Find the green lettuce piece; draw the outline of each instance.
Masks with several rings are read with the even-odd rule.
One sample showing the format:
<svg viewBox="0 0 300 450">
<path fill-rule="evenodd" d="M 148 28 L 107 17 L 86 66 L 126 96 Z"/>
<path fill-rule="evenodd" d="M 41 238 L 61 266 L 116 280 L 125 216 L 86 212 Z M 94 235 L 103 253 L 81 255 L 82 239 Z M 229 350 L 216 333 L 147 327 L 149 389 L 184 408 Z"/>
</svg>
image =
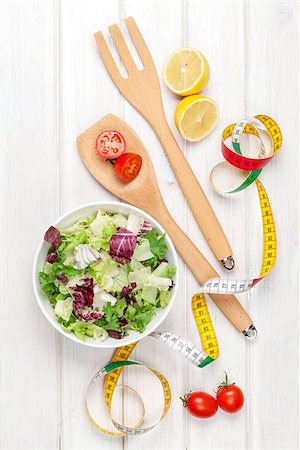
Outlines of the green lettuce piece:
<svg viewBox="0 0 300 450">
<path fill-rule="evenodd" d="M 128 321 L 129 325 L 131 329 L 136 330 L 140 332 L 144 332 L 147 326 L 152 319 L 155 314 L 155 308 L 150 304 L 147 305 L 145 305 L 141 308 L 136 310 L 136 312 L 133 317 L 133 318 L 128 317 L 128 319 L 125 314 L 125 316 Z"/>
<path fill-rule="evenodd" d="M 145 268 L 145 266 L 139 261 L 134 258 L 132 258 L 130 262 L 130 263 L 127 264 L 129 272 L 133 272 L 133 271 Z"/>
<path fill-rule="evenodd" d="M 133 258 L 138 261 L 143 261 L 148 260 L 154 257 L 154 254 L 151 252 L 150 247 L 150 243 L 148 239 L 141 239 L 141 240 L 135 248 L 133 255 Z"/>
<path fill-rule="evenodd" d="M 88 244 L 88 237 L 85 231 L 83 230 L 82 230 L 73 235 L 64 235 L 62 232 L 61 235 L 62 242 L 61 244 L 57 250 L 58 255 L 63 259 L 64 256 L 68 253 L 72 251 L 80 244 Z"/>
<path fill-rule="evenodd" d="M 136 283 L 138 289 L 142 288 L 148 281 L 151 276 L 151 268 L 149 267 L 144 267 L 144 268 L 133 271 L 128 274 L 128 279 L 129 283 Z"/>
<path fill-rule="evenodd" d="M 68 321 L 69 320 L 73 310 L 73 299 L 70 297 L 67 298 L 63 300 L 59 300 L 56 302 L 55 309 L 55 314 L 59 317 L 60 317 L 66 321 Z"/>
<path fill-rule="evenodd" d="M 126 228 L 127 226 L 127 219 L 122 214 L 118 213 L 116 214 L 115 214 L 111 217 L 111 221 L 113 225 L 117 228 Z"/>
<path fill-rule="evenodd" d="M 159 299 L 160 307 L 164 308 L 165 307 L 167 306 L 170 300 L 171 296 L 171 290 L 167 290 L 169 291 L 160 291 L 159 294 Z"/>
<path fill-rule="evenodd" d="M 158 290 L 156 287 L 150 286 L 145 285 L 142 290 L 141 295 L 142 298 L 144 302 L 146 302 L 155 305 L 157 304 L 157 298 Z"/>
<path fill-rule="evenodd" d="M 121 327 L 119 323 L 119 318 L 117 314 L 116 307 L 116 306 L 113 307 L 110 302 L 107 302 L 105 306 L 103 308 L 104 317 L 94 322 L 97 324 L 97 325 L 107 330 L 110 330 L 121 331 Z"/>
<path fill-rule="evenodd" d="M 123 287 L 127 287 L 129 283 L 128 280 L 128 270 L 127 266 L 123 265 L 125 266 L 119 266 L 118 273 L 118 274 L 113 277 L 113 286 L 111 290 L 113 292 L 121 292 L 123 288 Z"/>
<path fill-rule="evenodd" d="M 127 306 L 127 303 L 125 298 L 123 298 L 118 300 L 114 306 L 114 310 L 115 310 L 118 317 L 121 318 L 124 314 L 124 312 Z"/>
<path fill-rule="evenodd" d="M 88 322 L 81 322 L 77 320 L 67 323 L 64 321 L 59 319 L 60 324 L 63 330 L 68 333 L 74 332 L 75 336 L 80 340 L 85 341 L 87 336 L 95 339 L 99 337 L 103 340 L 107 339 L 108 334 L 106 331 L 94 323 Z"/>
<path fill-rule="evenodd" d="M 153 229 L 146 233 L 144 237 L 149 241 L 150 245 L 150 249 L 154 256 L 151 259 L 147 260 L 147 265 L 151 265 L 152 267 L 156 267 L 161 260 L 164 259 L 165 254 L 167 251 L 167 245 L 165 241 L 165 234 L 163 235 L 158 235 L 158 234 L 157 230 L 153 228 Z"/>
<path fill-rule="evenodd" d="M 138 310 L 131 305 L 128 305 L 125 315 L 125 319 L 126 317 L 127 321 L 133 319 L 133 318 L 135 315 L 137 311 Z"/>
<path fill-rule="evenodd" d="M 153 276 L 163 277 L 167 278 L 171 278 L 175 273 L 176 275 L 177 268 L 174 266 L 170 265 L 166 262 L 163 262 L 159 264 L 159 265 L 152 273 Z"/>
<path fill-rule="evenodd" d="M 143 305 L 142 289 L 138 289 L 140 290 L 133 291 L 131 295 L 133 296 L 138 306 L 142 307 Z"/>
<path fill-rule="evenodd" d="M 92 230 L 93 234 L 102 236 L 102 230 L 110 224 L 111 224 L 111 216 L 109 215 L 105 212 L 99 209 L 96 216 L 94 221 L 90 223 L 90 229 Z"/>
<path fill-rule="evenodd" d="M 112 278 L 119 274 L 120 268 L 119 270 L 118 265 L 112 258 L 108 258 L 96 262 L 91 264 L 86 270 L 92 277 L 100 287 L 108 291 L 111 291 L 114 283 Z"/>
</svg>

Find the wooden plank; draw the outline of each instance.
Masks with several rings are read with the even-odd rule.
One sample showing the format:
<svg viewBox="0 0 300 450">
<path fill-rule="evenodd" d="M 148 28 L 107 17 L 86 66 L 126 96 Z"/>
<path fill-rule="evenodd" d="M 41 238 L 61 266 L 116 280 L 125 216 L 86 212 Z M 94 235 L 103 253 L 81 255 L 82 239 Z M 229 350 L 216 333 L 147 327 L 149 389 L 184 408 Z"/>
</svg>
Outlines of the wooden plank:
<svg viewBox="0 0 300 450">
<path fill-rule="evenodd" d="M 2 267 L 1 271 L 2 305 L 2 318 L 0 343 L 1 351 L 1 449 L 6 450 L 19 450 L 39 448 L 50 450 L 58 448 L 59 436 L 59 336 L 43 317 L 34 298 L 31 279 L 32 264 L 36 248 L 49 224 L 58 216 L 58 202 L 57 89 L 56 79 L 57 71 L 57 12 L 55 3 L 47 2 L 17 1 L 19 2 L 1 2 L 0 47 L 2 65 L 0 86 L 2 103 L 0 124 L 2 140 L 1 185 L 1 251 Z"/>
<path fill-rule="evenodd" d="M 294 150 L 299 148 L 297 87 L 299 82 L 298 61 L 298 2 L 249 2 L 246 9 L 247 23 L 247 72 L 246 89 L 247 114 L 265 113 L 278 121 L 283 133 L 283 148 L 273 162 L 263 170 L 261 179 L 267 190 L 273 210 L 277 229 L 278 251 L 277 261 L 274 269 L 267 279 L 251 292 L 251 301 L 253 313 L 258 319 L 260 332 L 258 342 L 249 349 L 249 360 L 248 373 L 250 389 L 248 395 L 249 407 L 249 418 L 248 449 L 299 449 L 298 432 L 299 425 L 297 388 L 299 384 L 297 356 L 299 352 L 298 317 L 299 313 L 298 294 L 298 214 L 299 197 L 295 182 L 298 178 L 298 152 Z M 254 221 L 249 221 L 248 238 L 253 247 L 251 254 L 250 265 L 254 266 L 254 249 L 257 233 Z M 296 395 L 290 395 L 291 386 Z"/>
<path fill-rule="evenodd" d="M 224 128 L 244 115 L 244 22 L 243 18 L 244 10 L 243 2 L 214 2 L 208 1 L 200 2 L 189 0 L 187 4 L 186 45 L 197 48 L 205 55 L 210 65 L 211 79 L 202 94 L 212 97 L 219 105 L 220 118 L 216 128 L 209 136 L 199 143 L 187 145 L 188 158 L 217 214 L 232 247 L 236 265 L 234 271 L 230 272 L 220 269 L 192 217 L 188 214 L 187 225 L 189 234 L 199 248 L 224 278 L 244 277 L 250 274 L 247 259 L 247 208 L 242 197 L 222 197 L 211 190 L 209 183 L 209 173 L 213 166 L 222 160 L 221 147 L 221 135 Z M 245 371 L 247 342 L 243 336 L 239 334 L 208 299 L 208 304 L 220 346 L 220 355 L 218 360 L 202 370 L 189 366 L 187 379 L 188 390 L 202 390 L 214 395 L 214 391 L 223 378 L 225 369 L 244 390 L 246 386 L 246 376 Z M 187 446 L 189 450 L 198 449 L 200 445 L 204 448 L 228 450 L 235 448 L 241 450 L 246 448 L 246 432 L 247 422 L 246 410 L 232 417 L 220 411 L 212 420 L 200 421 L 188 416 L 187 423 Z M 195 342 L 199 342 L 193 318 L 188 307 L 188 329 Z M 198 285 L 188 274 L 187 289 L 188 300 L 197 292 Z M 248 294 L 237 296 L 241 303 L 248 309 L 247 300 Z M 239 70 L 236 70 L 235 61 L 239 61 Z"/>
<path fill-rule="evenodd" d="M 132 0 L 127 0 L 122 3 L 121 17 L 133 16 L 151 52 L 160 79 L 164 106 L 169 123 L 174 132 L 173 113 L 178 100 L 168 89 L 162 80 L 162 72 L 164 64 L 168 56 L 174 49 L 182 46 L 182 37 L 184 21 L 182 2 L 172 1 L 139 2 Z M 186 362 L 167 347 L 150 338 L 145 338 L 137 347 L 134 353 L 134 359 L 144 362 L 155 368 L 167 377 L 171 386 L 173 399 L 171 408 L 167 416 L 156 430 L 138 438 L 132 438 L 128 437 L 125 441 L 125 449 L 131 450 L 143 448 L 172 449 L 185 448 L 185 420 L 177 420 L 183 413 L 179 396 L 185 390 L 186 368 Z M 122 115 L 124 120 L 135 129 L 148 150 L 155 168 L 160 188 L 166 204 L 177 223 L 184 229 L 185 225 L 185 219 L 186 203 L 163 150 L 153 131 L 143 118 L 123 98 L 122 103 Z M 137 370 L 130 370 L 124 376 L 125 382 L 136 389 L 143 396 L 148 413 L 145 423 L 150 424 L 154 417 L 158 417 L 161 410 L 161 393 L 150 374 L 145 371 Z M 185 278 L 186 270 L 184 264 L 179 263 L 180 279 L 179 291 L 173 307 L 168 317 L 160 327 L 161 330 L 168 330 L 186 337 L 187 333 L 185 323 L 186 299 L 185 293 L 186 287 Z M 183 143 L 179 138 L 179 146 Z M 127 30 L 122 27 L 123 32 Z"/>
<path fill-rule="evenodd" d="M 93 33 L 116 21 L 119 13 L 117 0 L 107 2 L 91 1 L 87 4 L 84 0 L 69 1 L 63 0 L 61 4 L 61 50 L 60 61 L 61 111 L 60 212 L 64 213 L 76 206 L 90 202 L 108 200 L 116 200 L 114 196 L 101 187 L 85 168 L 76 146 L 76 138 L 80 133 L 109 112 L 120 115 L 120 96 L 112 84 L 104 69 L 94 40 Z M 89 450 L 98 449 L 102 444 L 107 449 L 117 450 L 122 448 L 122 439 L 106 437 L 95 430 L 87 419 L 83 404 L 84 391 L 87 383 L 96 371 L 107 363 L 113 354 L 113 350 L 92 349 L 62 338 L 61 370 L 62 384 L 62 428 L 61 449 L 80 450 L 84 448 Z"/>
</svg>

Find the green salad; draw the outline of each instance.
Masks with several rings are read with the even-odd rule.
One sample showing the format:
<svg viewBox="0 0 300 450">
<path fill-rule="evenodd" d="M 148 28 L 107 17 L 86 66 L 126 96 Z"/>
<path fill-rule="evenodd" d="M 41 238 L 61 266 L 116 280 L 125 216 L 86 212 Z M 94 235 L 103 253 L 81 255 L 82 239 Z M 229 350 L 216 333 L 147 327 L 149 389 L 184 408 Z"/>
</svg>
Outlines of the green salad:
<svg viewBox="0 0 300 450">
<path fill-rule="evenodd" d="M 173 285 L 172 278 L 176 272 L 176 267 L 169 264 L 165 257 L 167 250 L 165 235 L 161 235 L 142 217 L 135 214 L 124 215 L 97 210 L 94 214 L 79 221 L 68 228 L 58 230 L 52 226 L 46 232 L 44 238 L 51 245 L 43 269 L 39 274 L 40 286 L 47 296 L 53 308 L 58 321 L 64 331 L 75 334 L 77 338 L 84 341 L 87 336 L 104 340 L 109 336 L 116 339 L 121 339 L 128 334 L 129 329 L 143 333 L 158 309 L 168 306 Z"/>
</svg>

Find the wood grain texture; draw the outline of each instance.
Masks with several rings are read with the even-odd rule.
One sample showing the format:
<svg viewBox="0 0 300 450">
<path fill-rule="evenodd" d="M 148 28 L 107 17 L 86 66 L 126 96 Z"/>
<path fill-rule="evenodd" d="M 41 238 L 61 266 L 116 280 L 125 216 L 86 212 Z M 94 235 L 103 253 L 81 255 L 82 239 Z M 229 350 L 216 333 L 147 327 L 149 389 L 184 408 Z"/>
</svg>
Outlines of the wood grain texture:
<svg viewBox="0 0 300 450">
<path fill-rule="evenodd" d="M 3 69 L 0 74 L 2 158 L 1 167 L 1 262 L 2 312 L 1 341 L 1 412 L 0 416 L 1 446 L 2 450 L 122 450 L 200 450 L 298 450 L 298 312 L 298 212 L 299 198 L 296 184 L 298 176 L 298 52 L 297 33 L 299 25 L 298 1 L 145 0 L 68 0 L 54 1 L 12 0 L 1 3 L 0 52 Z M 210 189 L 208 175 L 212 166 L 221 160 L 220 143 L 221 132 L 226 125 L 250 114 L 266 113 L 277 120 L 283 131 L 283 149 L 263 172 L 261 178 L 268 192 L 276 221 L 278 240 L 278 258 L 273 272 L 250 292 L 237 297 L 253 318 L 259 334 L 256 342 L 245 342 L 208 298 L 208 303 L 219 341 L 220 358 L 200 371 L 153 339 L 147 338 L 137 345 L 132 357 L 160 370 L 170 382 L 174 399 L 169 414 L 156 430 L 138 438 L 112 439 L 98 434 L 88 422 L 83 409 L 84 388 L 91 375 L 109 360 L 113 352 L 86 348 L 61 337 L 47 324 L 35 303 L 31 286 L 31 265 L 36 246 L 48 225 L 59 215 L 85 202 L 116 198 L 97 183 L 83 165 L 76 147 L 76 137 L 108 112 L 123 118 L 137 133 L 150 153 L 164 201 L 176 221 L 215 268 L 219 268 L 183 196 L 169 163 L 157 138 L 148 124 L 121 96 L 104 69 L 92 34 L 130 15 L 134 16 L 154 59 L 160 81 L 163 64 L 173 50 L 185 45 L 197 47 L 207 57 L 211 70 L 211 79 L 204 93 L 217 101 L 220 109 L 220 121 L 214 132 L 198 144 L 185 144 L 173 124 L 173 114 L 179 99 L 161 83 L 163 104 L 170 127 L 215 210 L 232 247 L 237 265 L 234 274 L 238 276 L 253 276 L 259 273 L 262 237 L 257 194 L 254 187 L 233 197 L 220 197 Z M 213 420 L 199 421 L 187 416 L 178 397 L 190 389 L 205 390 L 211 393 L 221 379 L 223 368 L 245 390 L 246 404 L 240 414 L 231 416 L 220 411 Z M 179 296 L 163 327 L 199 343 L 190 308 L 191 297 L 197 290 L 197 282 L 181 260 Z M 146 370 L 133 369 L 124 372 L 123 381 L 141 393 L 150 412 L 149 421 L 161 406 L 158 386 Z M 108 44 L 123 74 L 124 69 L 109 38 Z M 124 417 L 131 417 L 130 406 L 124 401 Z M 126 28 L 120 25 L 128 44 L 132 48 Z"/>
<path fill-rule="evenodd" d="M 1 153 L 1 275 L 2 304 L 0 340 L 1 356 L 1 448 L 30 450 L 37 449 L 51 450 L 58 447 L 60 402 L 59 365 L 60 339 L 42 315 L 34 298 L 31 279 L 33 258 L 38 244 L 48 226 L 58 216 L 59 191 L 58 187 L 57 106 L 57 87 L 56 76 L 57 68 L 56 37 L 55 33 L 57 12 L 55 4 L 1 2 L 1 35 L 1 117 L 0 122 L 2 142 Z"/>
</svg>

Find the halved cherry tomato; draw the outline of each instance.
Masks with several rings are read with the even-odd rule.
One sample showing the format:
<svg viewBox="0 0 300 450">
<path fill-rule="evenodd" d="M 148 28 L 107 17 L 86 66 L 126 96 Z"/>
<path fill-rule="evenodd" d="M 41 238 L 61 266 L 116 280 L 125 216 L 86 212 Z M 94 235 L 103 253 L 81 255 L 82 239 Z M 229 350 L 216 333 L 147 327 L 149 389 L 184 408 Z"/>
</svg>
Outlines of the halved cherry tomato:
<svg viewBox="0 0 300 450">
<path fill-rule="evenodd" d="M 215 398 L 209 394 L 204 392 L 199 391 L 187 394 L 183 397 L 180 397 L 183 402 L 183 406 L 185 406 L 192 415 L 199 418 L 207 418 L 211 417 L 216 414 L 218 408 L 218 404 Z"/>
<path fill-rule="evenodd" d="M 115 159 L 119 157 L 125 150 L 126 146 L 125 140 L 121 133 L 112 130 L 108 130 L 103 132 L 97 137 L 96 142 L 96 149 L 99 155 L 107 159 Z"/>
<path fill-rule="evenodd" d="M 116 174 L 121 181 L 128 183 L 135 179 L 140 171 L 142 164 L 142 159 L 140 155 L 133 153 L 123 153 L 115 162 L 114 167 Z"/>
<path fill-rule="evenodd" d="M 244 396 L 242 391 L 239 387 L 234 384 L 236 383 L 228 384 L 228 377 L 226 371 L 225 373 L 226 377 L 225 381 L 220 384 L 218 388 L 216 397 L 219 407 L 228 413 L 235 413 L 239 411 L 243 407 L 244 401 Z"/>
</svg>

